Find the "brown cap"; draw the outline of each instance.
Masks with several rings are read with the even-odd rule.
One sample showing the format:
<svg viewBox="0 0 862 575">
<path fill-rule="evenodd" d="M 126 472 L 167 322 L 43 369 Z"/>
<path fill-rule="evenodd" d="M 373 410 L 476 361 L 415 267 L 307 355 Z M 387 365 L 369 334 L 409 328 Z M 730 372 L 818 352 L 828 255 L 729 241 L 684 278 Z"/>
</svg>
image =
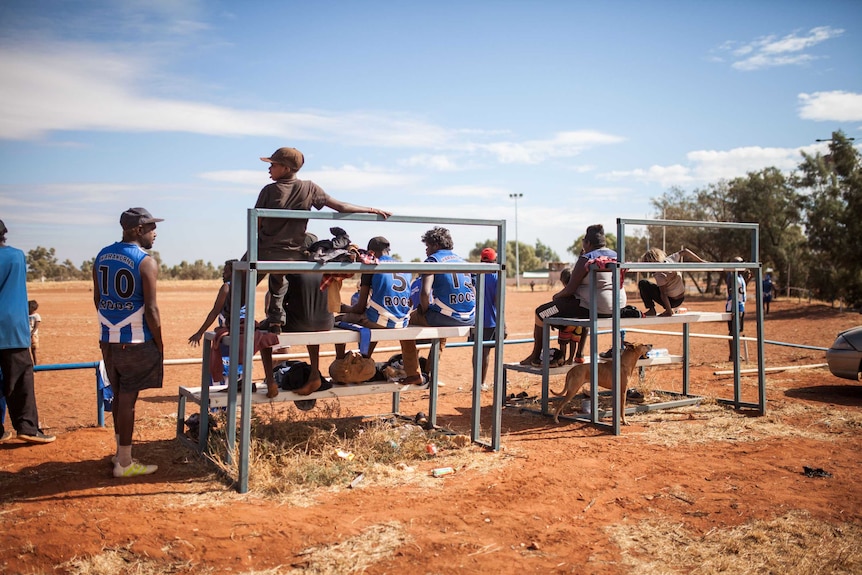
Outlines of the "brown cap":
<svg viewBox="0 0 862 575">
<path fill-rule="evenodd" d="M 149 211 L 141 207 L 130 208 L 122 213 L 120 219 L 120 224 L 124 230 L 130 229 L 142 225 L 165 221 L 162 219 L 153 217 Z"/>
<path fill-rule="evenodd" d="M 289 147 L 282 147 L 277 150 L 269 157 L 261 157 L 260 159 L 265 162 L 280 164 L 284 165 L 296 173 L 304 164 L 304 156 L 299 150 Z"/>
</svg>

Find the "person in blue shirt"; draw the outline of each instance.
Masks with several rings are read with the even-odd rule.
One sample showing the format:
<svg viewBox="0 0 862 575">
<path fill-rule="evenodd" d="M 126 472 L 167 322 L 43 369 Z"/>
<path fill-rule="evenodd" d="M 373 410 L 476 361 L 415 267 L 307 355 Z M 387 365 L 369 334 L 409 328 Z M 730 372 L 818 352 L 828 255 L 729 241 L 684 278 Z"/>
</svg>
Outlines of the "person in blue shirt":
<svg viewBox="0 0 862 575">
<path fill-rule="evenodd" d="M 27 264 L 23 251 L 6 245 L 6 235 L 8 231 L 4 223 L 0 220 L 0 371 L 3 375 L 3 391 L 12 425 L 17 432 L 17 437 L 29 443 L 41 444 L 53 442 L 56 436 L 45 434 L 39 427 L 39 419 L 35 395 L 33 362 L 30 349 L 31 337 L 26 279 Z M 0 441 L 11 439 L 11 433 L 5 429 L 0 419 Z"/>
<path fill-rule="evenodd" d="M 483 328 L 479 330 L 473 329 L 467 341 L 475 341 L 475 332 L 479 331 L 484 342 L 496 341 L 498 324 L 497 299 L 498 276 L 496 272 L 492 274 L 485 274 L 483 316 Z M 488 369 L 490 352 L 495 344 L 486 342 L 483 346 L 481 372 L 482 391 L 486 391 L 490 388 L 485 383 Z M 481 251 L 480 258 L 481 263 L 495 263 L 497 259 L 497 253 L 493 248 L 487 247 Z M 472 361 L 475 365 L 475 355 Z M 478 282 L 474 281 L 474 286 Z"/>
<path fill-rule="evenodd" d="M 764 313 L 768 314 L 770 310 L 770 305 L 773 298 L 774 285 L 771 272 L 769 270 L 762 281 L 762 292 Z"/>
<path fill-rule="evenodd" d="M 407 326 L 412 306 L 410 302 L 410 273 L 370 273 L 361 275 L 359 295 L 355 303 L 349 306 L 341 304 L 342 315 L 335 320 L 356 324 L 371 329 L 402 328 Z M 367 252 L 372 253 L 382 265 L 395 261 L 390 255 L 390 241 L 384 237 L 378 236 L 368 241 Z M 336 344 L 336 358 L 345 357 L 345 344 Z M 366 357 L 371 357 L 377 342 L 370 342 Z"/>
<path fill-rule="evenodd" d="M 475 322 L 475 295 L 470 275 L 465 273 L 448 273 L 443 273 L 423 275 L 420 293 L 419 307 L 412 312 L 409 325 L 422 326 L 473 326 Z M 421 237 L 426 246 L 426 262 L 447 263 L 460 263 L 466 261 L 453 252 L 454 243 L 448 228 L 434 227 Z M 423 381 L 419 368 L 418 352 L 416 341 L 401 341 L 402 354 L 406 376 L 400 382 L 404 384 L 417 384 Z"/>
<path fill-rule="evenodd" d="M 113 477 L 126 478 L 155 473 L 157 465 L 145 465 L 132 459 L 132 443 L 135 421 L 135 407 L 140 391 L 162 387 L 164 350 L 162 338 L 160 314 L 156 296 L 158 264 L 145 250 L 151 249 L 156 238 L 156 223 L 165 220 L 153 217 L 144 207 L 129 208 L 121 214 L 122 240 L 103 248 L 96 257 L 93 268 L 93 296 L 100 326 L 100 346 L 108 378 L 114 391 L 113 419 L 117 451 L 113 459 Z"/>
</svg>

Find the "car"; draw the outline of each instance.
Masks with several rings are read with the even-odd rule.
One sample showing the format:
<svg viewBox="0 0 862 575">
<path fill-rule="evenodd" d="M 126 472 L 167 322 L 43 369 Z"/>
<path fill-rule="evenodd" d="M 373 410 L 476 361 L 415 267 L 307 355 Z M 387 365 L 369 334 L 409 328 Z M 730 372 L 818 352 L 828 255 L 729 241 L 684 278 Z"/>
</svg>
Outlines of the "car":
<svg viewBox="0 0 862 575">
<path fill-rule="evenodd" d="M 839 333 L 835 341 L 826 353 L 827 364 L 832 374 L 838 377 L 854 380 L 859 380 L 859 374 L 862 370 L 862 326 L 858 326 Z"/>
</svg>

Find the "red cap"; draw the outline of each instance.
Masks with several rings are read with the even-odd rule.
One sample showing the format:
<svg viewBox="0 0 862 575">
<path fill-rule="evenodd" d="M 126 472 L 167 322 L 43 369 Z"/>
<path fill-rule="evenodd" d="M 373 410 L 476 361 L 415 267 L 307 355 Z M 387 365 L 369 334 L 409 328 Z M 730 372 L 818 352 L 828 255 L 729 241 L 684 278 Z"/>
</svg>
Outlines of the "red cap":
<svg viewBox="0 0 862 575">
<path fill-rule="evenodd" d="M 497 253 L 493 248 L 487 247 L 482 250 L 480 258 L 481 262 L 485 262 L 494 263 L 497 258 Z"/>
</svg>

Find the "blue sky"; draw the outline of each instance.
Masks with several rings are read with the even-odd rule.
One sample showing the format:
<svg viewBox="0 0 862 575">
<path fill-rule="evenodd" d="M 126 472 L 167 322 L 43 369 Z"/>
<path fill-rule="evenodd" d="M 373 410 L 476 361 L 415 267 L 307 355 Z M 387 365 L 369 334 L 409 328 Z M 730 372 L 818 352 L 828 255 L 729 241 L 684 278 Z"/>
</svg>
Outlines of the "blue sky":
<svg viewBox="0 0 862 575">
<path fill-rule="evenodd" d="M 688 190 L 773 165 L 789 172 L 800 162 L 800 150 L 817 151 L 815 140 L 841 128 L 849 137 L 862 137 L 862 1 L 633 2 L 528 1 L 348 2 L 141 0 L 4 0 L 0 5 L 0 214 L 9 229 L 8 243 L 26 251 L 42 245 L 78 265 L 120 237 L 119 213 L 139 204 L 163 219 L 155 247 L 168 265 L 201 259 L 216 264 L 245 252 L 245 215 L 268 180 L 267 165 L 258 159 L 285 145 L 299 148 L 307 158 L 299 178 L 313 180 L 339 200 L 387 209 L 399 215 L 507 219 L 509 240 L 515 238 L 515 202 L 508 195 L 518 193 L 518 240 L 531 245 L 538 239 L 569 260 L 566 248 L 593 222 L 613 230 L 617 217 L 654 217 L 650 201 L 675 185 Z M 425 256 L 419 237 L 427 226 L 394 224 L 378 229 L 351 225 L 347 231 L 357 244 L 382 231 L 405 260 Z M 490 229 L 453 228 L 455 251 L 464 254 L 491 235 Z M 326 221 L 309 225 L 321 237 L 328 236 Z"/>
</svg>

